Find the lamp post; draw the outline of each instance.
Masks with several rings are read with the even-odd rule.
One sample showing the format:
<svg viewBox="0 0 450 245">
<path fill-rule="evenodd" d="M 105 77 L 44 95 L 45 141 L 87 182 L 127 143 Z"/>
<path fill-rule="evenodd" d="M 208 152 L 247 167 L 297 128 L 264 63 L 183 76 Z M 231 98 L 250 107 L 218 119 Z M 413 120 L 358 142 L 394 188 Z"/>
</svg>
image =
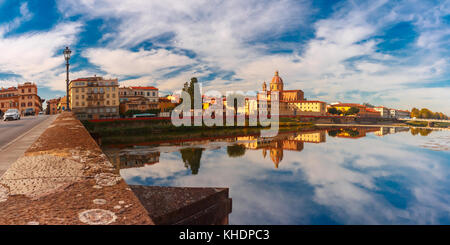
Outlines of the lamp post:
<svg viewBox="0 0 450 245">
<path fill-rule="evenodd" d="M 69 62 L 71 54 L 72 51 L 68 48 L 70 47 L 66 47 L 63 52 L 65 60 L 66 60 L 66 102 L 67 102 L 66 106 L 66 110 L 69 111 L 70 111 L 69 102 Z"/>
</svg>

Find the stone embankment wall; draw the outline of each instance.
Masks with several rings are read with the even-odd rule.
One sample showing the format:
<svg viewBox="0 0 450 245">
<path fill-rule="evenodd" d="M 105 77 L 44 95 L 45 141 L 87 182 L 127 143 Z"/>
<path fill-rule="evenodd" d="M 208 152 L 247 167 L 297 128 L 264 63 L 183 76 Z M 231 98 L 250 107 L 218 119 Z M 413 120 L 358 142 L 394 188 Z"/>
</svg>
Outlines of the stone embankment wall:
<svg viewBox="0 0 450 245">
<path fill-rule="evenodd" d="M 0 224 L 14 224 L 18 225 L 27 224 L 154 224 L 147 211 L 142 205 L 132 190 L 117 173 L 105 155 L 80 122 L 67 112 L 60 115 L 55 121 L 38 139 L 6 172 L 0 180 Z"/>
</svg>

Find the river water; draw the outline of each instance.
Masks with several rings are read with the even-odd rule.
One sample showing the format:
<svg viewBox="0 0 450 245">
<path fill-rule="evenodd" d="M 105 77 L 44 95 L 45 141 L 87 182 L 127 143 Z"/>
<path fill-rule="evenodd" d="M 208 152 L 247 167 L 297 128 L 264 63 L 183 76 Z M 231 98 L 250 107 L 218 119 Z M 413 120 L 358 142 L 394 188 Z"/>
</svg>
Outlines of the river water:
<svg viewBox="0 0 450 245">
<path fill-rule="evenodd" d="M 260 138 L 256 136 L 245 136 L 221 138 L 194 139 L 153 143 L 144 143 L 102 146 L 105 153 L 118 168 L 128 184 L 139 185 L 198 187 L 228 187 L 233 201 L 233 209 L 230 215 L 230 224 L 450 224 L 450 131 L 434 131 L 404 128 L 362 128 L 326 129 L 284 132 L 273 138 Z"/>
</svg>

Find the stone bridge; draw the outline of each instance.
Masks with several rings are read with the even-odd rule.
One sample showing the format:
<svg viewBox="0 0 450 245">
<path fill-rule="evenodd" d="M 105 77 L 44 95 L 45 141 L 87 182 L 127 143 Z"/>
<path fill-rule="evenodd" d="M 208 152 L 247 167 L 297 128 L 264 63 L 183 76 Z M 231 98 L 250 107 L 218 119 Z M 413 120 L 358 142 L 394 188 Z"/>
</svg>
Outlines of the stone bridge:
<svg viewBox="0 0 450 245">
<path fill-rule="evenodd" d="M 90 135 L 80 122 L 70 112 L 65 112 L 58 117 L 17 161 L 16 160 L 0 179 L 0 225 L 11 224 L 17 225 L 34 224 L 65 224 L 88 224 L 92 225 L 109 224 L 138 224 L 143 225 L 166 224 L 228 224 L 228 216 L 231 211 L 231 200 L 228 196 L 228 188 L 191 188 L 132 186 L 128 186 Z"/>
</svg>

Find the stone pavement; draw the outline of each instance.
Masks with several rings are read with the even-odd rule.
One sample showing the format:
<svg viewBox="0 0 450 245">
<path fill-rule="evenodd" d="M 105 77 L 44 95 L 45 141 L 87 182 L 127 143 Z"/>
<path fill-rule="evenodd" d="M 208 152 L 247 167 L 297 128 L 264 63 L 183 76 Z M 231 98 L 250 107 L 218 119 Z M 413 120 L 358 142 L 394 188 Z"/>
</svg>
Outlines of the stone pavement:
<svg viewBox="0 0 450 245">
<path fill-rule="evenodd" d="M 9 167 L 21 156 L 24 154 L 24 153 L 30 146 L 48 127 L 55 120 L 57 116 L 55 115 L 51 115 L 34 127 L 2 147 L 0 147 L 0 178 L 4 174 Z"/>
<path fill-rule="evenodd" d="M 117 173 L 107 158 L 80 122 L 71 113 L 67 112 L 58 116 L 54 121 L 20 158 L 15 162 L 11 166 L 0 179 L 0 224 L 13 224 L 17 225 L 26 224 L 153 224 L 152 220 L 131 189 Z"/>
</svg>

